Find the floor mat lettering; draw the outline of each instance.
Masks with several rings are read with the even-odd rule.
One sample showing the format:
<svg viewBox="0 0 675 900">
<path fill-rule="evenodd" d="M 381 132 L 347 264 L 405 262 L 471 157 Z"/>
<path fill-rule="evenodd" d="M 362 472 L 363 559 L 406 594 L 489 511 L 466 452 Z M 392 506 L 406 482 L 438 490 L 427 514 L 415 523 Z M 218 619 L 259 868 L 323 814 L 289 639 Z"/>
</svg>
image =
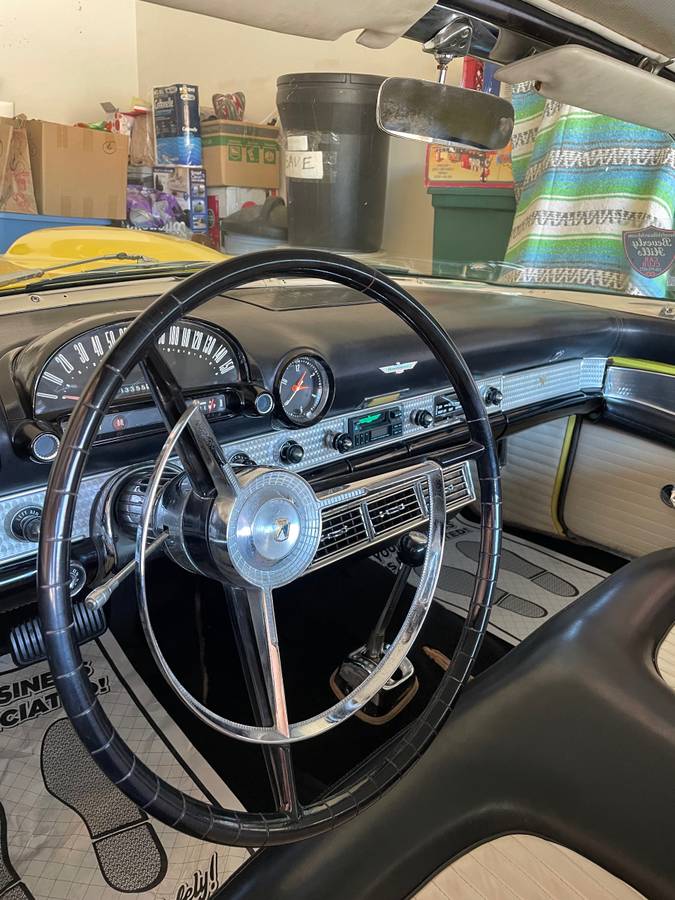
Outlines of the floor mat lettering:
<svg viewBox="0 0 675 900">
<path fill-rule="evenodd" d="M 46 662 L 24 669 L 12 668 L 4 658 L 0 669 L 0 900 L 113 900 L 121 897 L 154 900 L 207 899 L 249 856 L 244 848 L 219 847 L 190 838 L 149 818 L 101 773 L 79 740 L 63 711 Z M 232 809 L 242 809 L 239 802 L 155 700 L 109 633 L 82 648 L 88 675 L 105 710 L 133 751 L 170 784 L 200 799 L 212 800 Z"/>
</svg>

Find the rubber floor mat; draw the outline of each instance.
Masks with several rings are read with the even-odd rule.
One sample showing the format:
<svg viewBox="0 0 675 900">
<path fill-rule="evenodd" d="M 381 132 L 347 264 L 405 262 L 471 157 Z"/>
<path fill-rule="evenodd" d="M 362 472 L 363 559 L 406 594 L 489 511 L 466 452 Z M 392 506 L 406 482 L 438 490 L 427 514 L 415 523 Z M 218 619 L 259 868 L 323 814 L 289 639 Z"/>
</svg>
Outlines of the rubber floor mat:
<svg viewBox="0 0 675 900">
<path fill-rule="evenodd" d="M 607 573 L 504 532 L 500 569 L 489 631 L 509 643 L 516 645 L 551 617 L 606 578 Z M 479 547 L 479 527 L 459 515 L 448 524 L 442 567 L 436 594 L 436 601 L 459 614 L 466 613 L 473 586 Z M 392 570 L 396 569 L 395 548 L 387 548 L 373 557 Z M 411 583 L 415 583 L 417 577 L 413 574 Z"/>
<path fill-rule="evenodd" d="M 120 897 L 165 900 L 206 899 L 249 857 L 246 849 L 221 847 L 192 839 L 151 819 L 105 778 L 82 745 L 64 713 L 46 662 L 24 669 L 11 668 L 3 658 L 0 673 L 0 900 L 113 900 Z M 91 681 L 107 713 L 131 748 L 153 769 L 173 785 L 198 798 L 211 800 L 233 809 L 242 809 L 241 804 L 161 707 L 135 671 L 110 633 L 83 647 L 83 657 Z"/>
</svg>

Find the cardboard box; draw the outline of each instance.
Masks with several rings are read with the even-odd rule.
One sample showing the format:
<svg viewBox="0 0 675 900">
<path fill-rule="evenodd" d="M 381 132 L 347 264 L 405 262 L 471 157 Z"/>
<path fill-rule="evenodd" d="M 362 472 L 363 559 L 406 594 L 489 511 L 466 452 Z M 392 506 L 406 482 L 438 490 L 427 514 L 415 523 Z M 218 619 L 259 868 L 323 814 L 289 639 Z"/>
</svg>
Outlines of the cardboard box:
<svg viewBox="0 0 675 900">
<path fill-rule="evenodd" d="M 38 211 L 45 215 L 72 217 L 126 219 L 126 176 L 129 139 L 123 135 L 79 127 L 73 127 L 37 120 L 27 122 L 28 142 Z"/>
<path fill-rule="evenodd" d="M 0 117 L 0 211 L 33 215 L 37 213 L 26 131 L 24 118 L 14 120 Z"/>
<path fill-rule="evenodd" d="M 175 84 L 153 88 L 153 112 L 155 132 L 156 158 L 158 164 L 202 166 L 202 147 L 200 134 L 199 95 L 197 86 L 185 84 Z"/>
<path fill-rule="evenodd" d="M 280 154 L 279 129 L 273 126 L 226 120 L 213 120 L 202 123 L 203 160 L 206 171 L 207 185 L 216 187 L 227 186 L 278 189 L 280 185 Z"/>
</svg>

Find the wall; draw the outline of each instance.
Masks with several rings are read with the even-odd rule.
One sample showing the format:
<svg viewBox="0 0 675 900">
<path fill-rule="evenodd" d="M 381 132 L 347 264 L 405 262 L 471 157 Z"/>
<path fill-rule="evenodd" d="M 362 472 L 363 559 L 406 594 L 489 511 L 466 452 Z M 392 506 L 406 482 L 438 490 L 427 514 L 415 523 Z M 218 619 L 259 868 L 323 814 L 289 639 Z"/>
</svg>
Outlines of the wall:
<svg viewBox="0 0 675 900">
<path fill-rule="evenodd" d="M 16 112 L 48 120 L 68 123 L 80 120 L 92 121 L 103 116 L 99 101 L 108 100 L 125 106 L 138 91 L 135 0 L 53 0 L 0 0 L 0 99 L 14 101 Z"/>
<path fill-rule="evenodd" d="M 153 86 L 183 81 L 198 84 L 203 105 L 209 105 L 211 95 L 217 91 L 244 90 L 247 98 L 246 117 L 257 122 L 275 110 L 276 77 L 294 71 L 347 71 L 387 75 L 404 75 L 435 79 L 435 64 L 433 58 L 423 53 L 419 44 L 403 39 L 383 50 L 371 50 L 355 43 L 355 34 L 347 35 L 334 43 L 274 33 L 139 1 L 137 7 L 139 85 L 142 95 L 149 96 Z M 385 216 L 384 249 L 391 255 L 429 259 L 431 255 L 433 217 L 431 202 L 423 186 L 425 146 L 411 141 L 391 139 L 387 204 Z"/>
<path fill-rule="evenodd" d="M 353 71 L 386 75 L 406 75 L 434 79 L 434 62 L 417 44 L 403 39 L 383 50 L 371 50 L 355 43 L 355 33 L 332 43 L 278 34 L 133 0 L 0 0 L 0 99 L 14 100 L 17 111 L 31 116 L 66 123 L 102 117 L 99 102 L 108 99 L 123 107 L 134 95 L 149 96 L 153 85 L 185 81 L 199 84 L 206 104 L 215 91 L 241 89 L 247 94 L 247 118 L 259 121 L 275 110 L 276 76 L 291 71 Z M 429 259 L 431 255 L 433 215 L 430 199 L 423 186 L 424 145 L 392 138 L 391 142 L 383 248 L 392 256 Z M 454 66 L 449 80 L 456 80 L 459 67 Z"/>
</svg>

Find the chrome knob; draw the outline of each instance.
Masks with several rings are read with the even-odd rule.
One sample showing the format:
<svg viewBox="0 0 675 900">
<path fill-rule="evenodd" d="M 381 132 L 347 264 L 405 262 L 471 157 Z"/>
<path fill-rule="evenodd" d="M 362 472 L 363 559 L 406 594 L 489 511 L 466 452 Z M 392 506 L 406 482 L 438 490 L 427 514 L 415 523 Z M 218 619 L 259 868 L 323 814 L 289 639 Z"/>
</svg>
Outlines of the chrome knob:
<svg viewBox="0 0 675 900">
<path fill-rule="evenodd" d="M 353 447 L 353 441 L 351 437 L 348 433 L 340 433 L 330 434 L 328 437 L 327 443 L 340 453 L 344 453 L 350 451 Z"/>
<path fill-rule="evenodd" d="M 281 446 L 279 453 L 279 457 L 283 463 L 291 465 L 299 464 L 302 460 L 304 456 L 304 449 L 300 444 L 293 440 L 289 440 Z"/>
<path fill-rule="evenodd" d="M 427 428 L 431 427 L 434 423 L 434 417 L 432 413 L 424 408 L 413 412 L 412 417 L 411 417 L 414 424 Z"/>
<path fill-rule="evenodd" d="M 486 406 L 499 406 L 502 402 L 503 398 L 503 394 L 501 390 L 495 386 L 488 386 L 484 393 L 484 402 Z"/>
</svg>

